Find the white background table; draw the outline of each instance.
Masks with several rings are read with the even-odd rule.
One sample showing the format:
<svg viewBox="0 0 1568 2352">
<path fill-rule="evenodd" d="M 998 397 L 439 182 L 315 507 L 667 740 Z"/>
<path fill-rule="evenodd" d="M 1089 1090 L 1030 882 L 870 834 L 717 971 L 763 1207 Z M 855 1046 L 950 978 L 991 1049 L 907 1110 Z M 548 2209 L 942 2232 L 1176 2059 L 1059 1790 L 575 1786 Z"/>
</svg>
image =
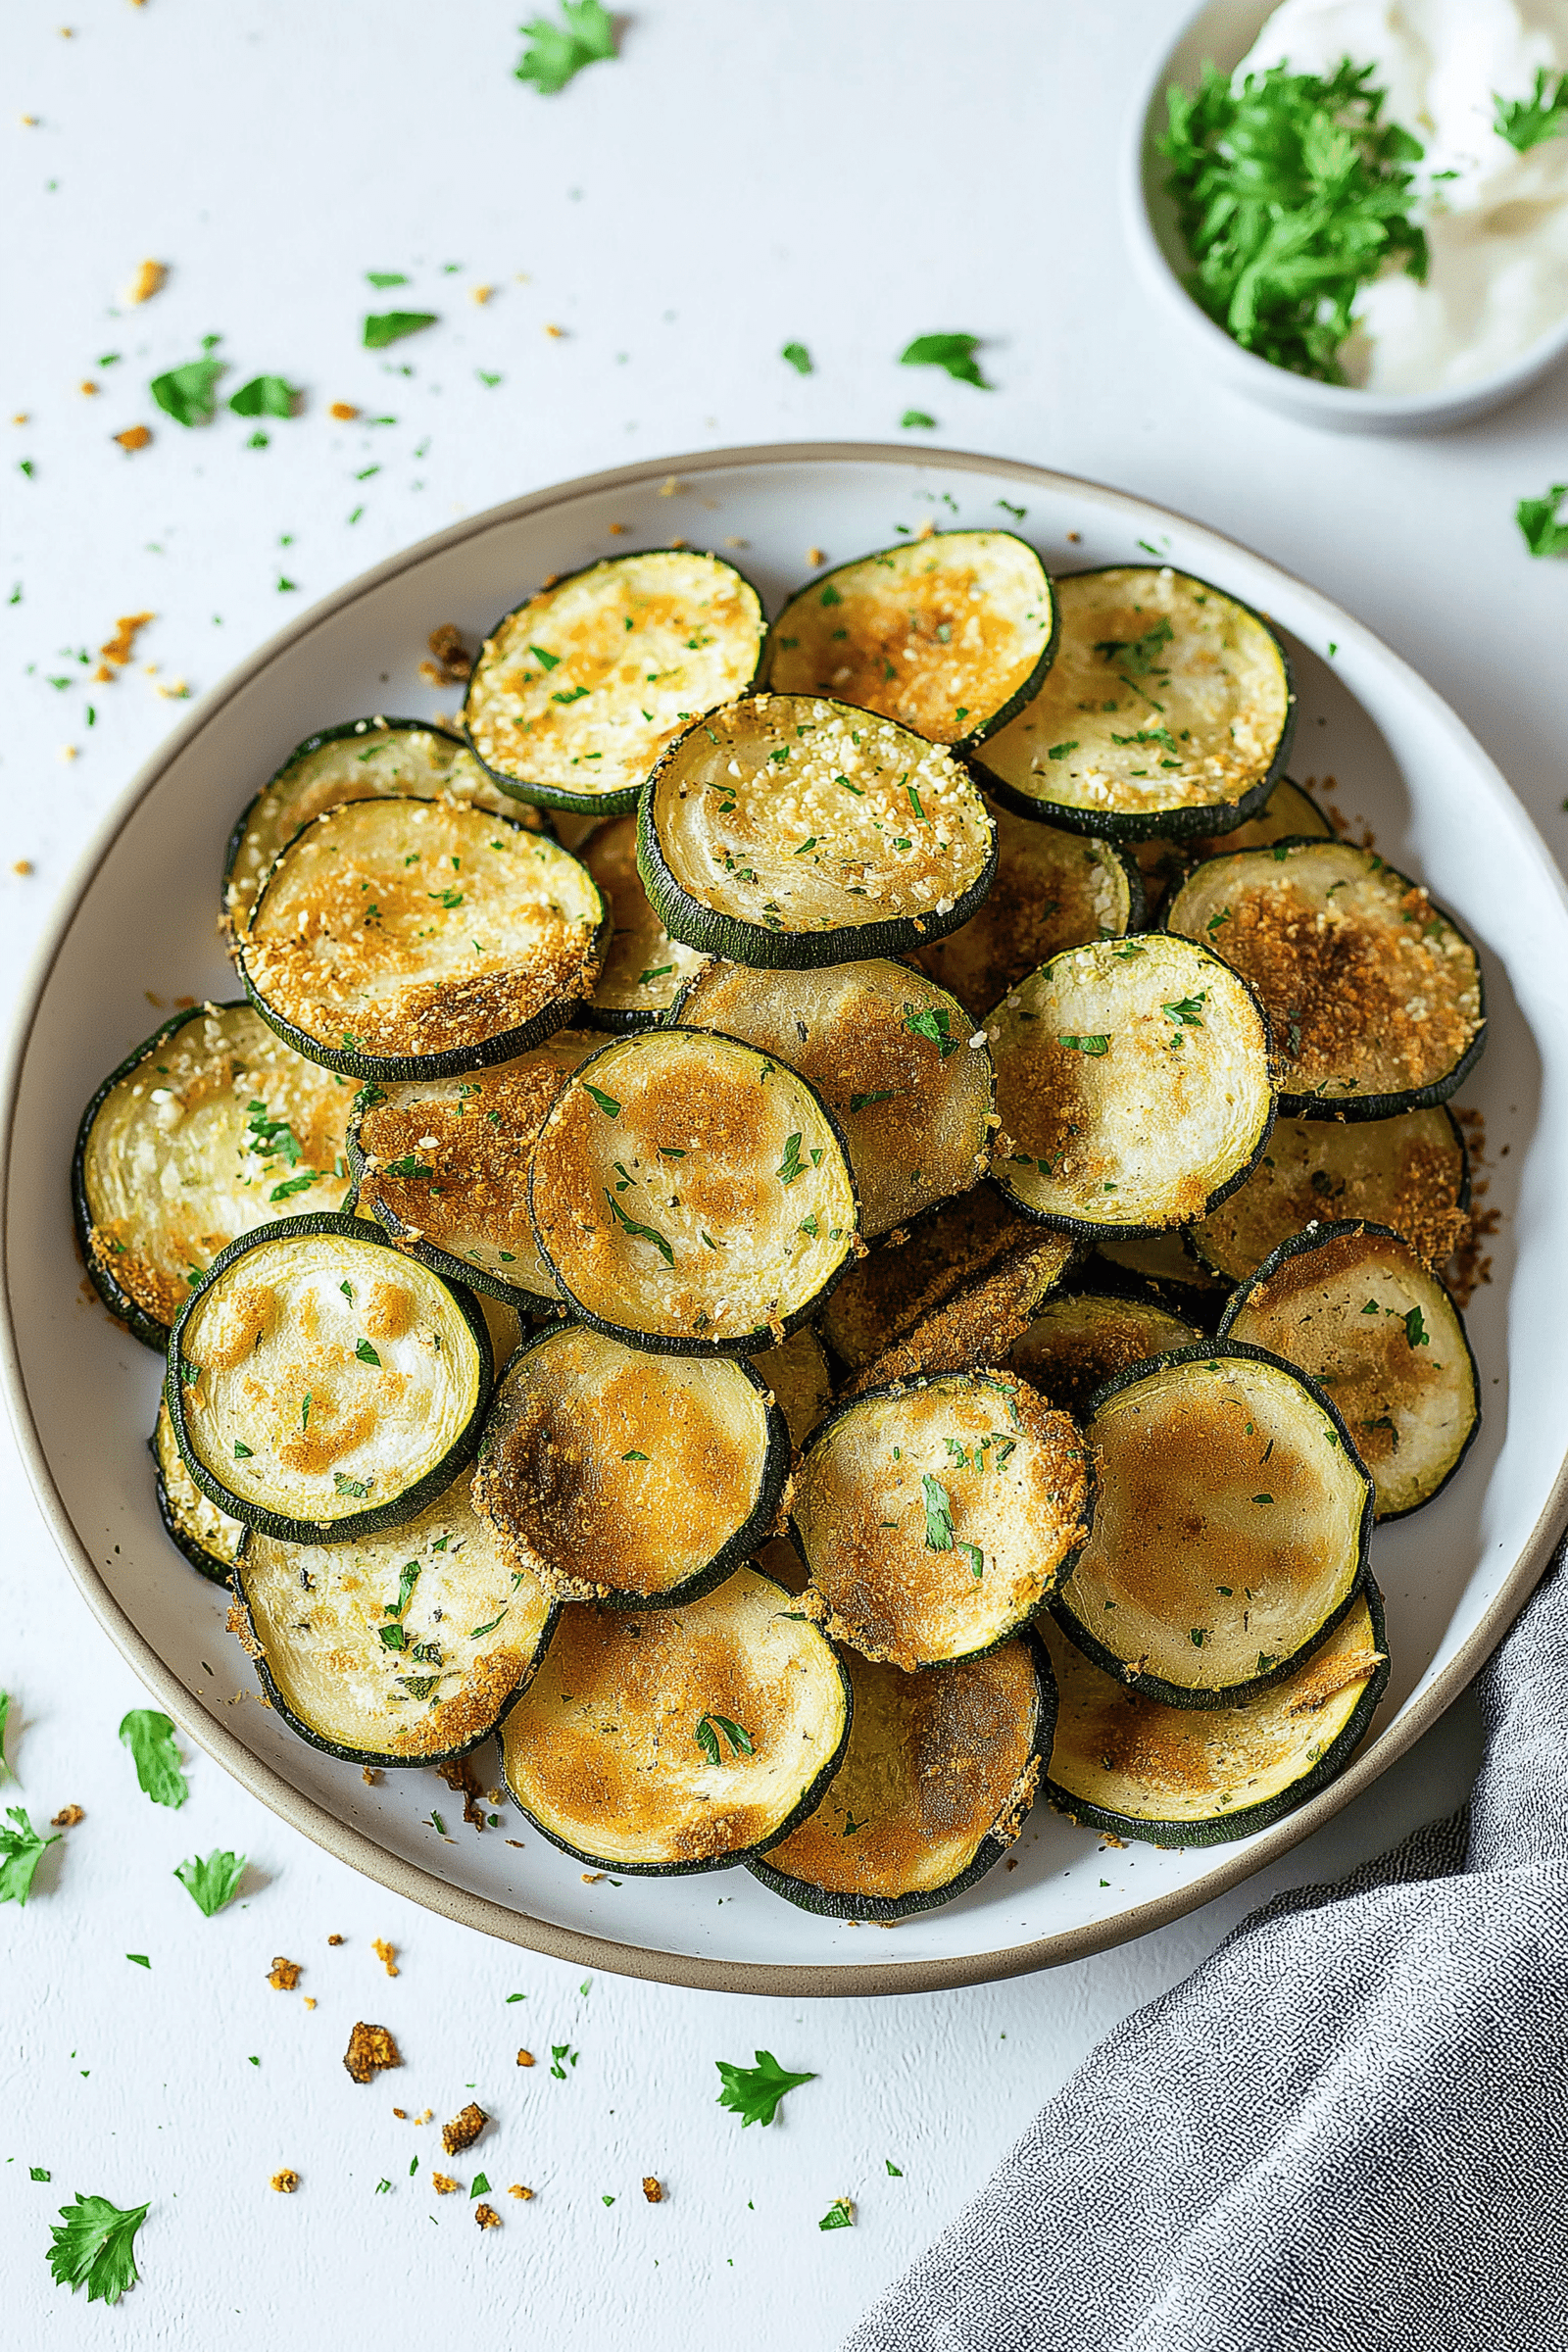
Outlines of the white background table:
<svg viewBox="0 0 1568 2352">
<path fill-rule="evenodd" d="M 662 453 L 796 438 L 896 439 L 906 407 L 930 411 L 944 442 L 1026 458 L 1138 490 L 1233 532 L 1343 600 L 1447 693 L 1562 851 L 1562 639 L 1568 571 L 1524 558 L 1511 507 L 1568 470 L 1561 378 L 1497 419 L 1449 438 L 1385 443 L 1318 438 L 1214 389 L 1143 305 L 1119 235 L 1118 168 L 1134 89 L 1184 11 L 1172 0 L 649 0 L 621 26 L 620 55 L 549 101 L 513 79 L 518 9 L 495 0 L 26 0 L 6 22 L 0 507 L 0 973 L 9 992 L 98 819 L 183 707 L 306 602 L 447 520 L 558 478 Z M 357 1880 L 190 1752 L 188 1805 L 160 1811 L 140 1795 L 115 1728 L 141 1693 L 67 1581 L 6 1441 L 0 1460 L 5 1544 L 0 1684 L 13 1693 L 7 1749 L 34 1821 L 75 1801 L 86 1816 L 44 1859 L 28 1908 L 0 1910 L 0 2235 L 8 2342 L 139 2346 L 465 2342 L 511 2326 L 535 2343 L 826 2347 L 963 2201 L 1096 2038 L 1193 1966 L 1266 1892 L 1337 1874 L 1463 1798 L 1478 1741 L 1464 1703 L 1361 1801 L 1266 1878 L 1144 1942 L 1050 1975 L 959 1993 L 860 2004 L 719 1997 L 580 1974 L 473 1937 Z M 112 2316 L 53 2286 L 44 2260 L 55 2209 L 78 2189 L 154 2207 L 141 2235 L 143 2282 Z M 307 390 L 300 419 L 184 431 L 155 411 L 144 387 L 212 334 L 236 385 L 274 370 Z M 759 2045 L 817 2076 L 763 2132 L 717 2108 L 715 2057 L 748 2063 Z M 497 2119 L 444 2199 L 428 2188 L 436 2132 L 391 2114 L 449 2116 L 474 2097 Z M 944 327 L 983 334 L 988 392 L 894 364 L 909 336 Z M 170 1873 L 181 1857 L 219 1844 L 250 1855 L 242 1898 L 207 1923 Z M 338 2063 L 354 2019 L 390 2025 L 406 2068 L 361 2089 Z M 395 306 L 439 313 L 440 325 L 379 356 L 359 348 L 363 314 Z M 135 664 L 100 688 L 74 657 L 146 610 Z M 166 290 L 137 310 L 122 292 L 143 257 L 171 266 Z M 505 2227 L 478 2232 L 466 2187 L 482 2167 Z M 265 1981 L 276 1953 L 305 1963 L 293 1995 Z M 848 2194 L 857 2227 L 819 2234 L 830 2200 Z M 141 421 L 154 443 L 126 457 L 110 436 Z M 778 357 L 793 338 L 815 356 L 808 378 Z M 408 286 L 372 293 L 367 270 L 407 271 Z M 395 1983 L 370 1952 L 377 1936 L 399 1948 Z M 547 2066 L 555 2042 L 580 2053 L 563 2082 Z"/>
</svg>

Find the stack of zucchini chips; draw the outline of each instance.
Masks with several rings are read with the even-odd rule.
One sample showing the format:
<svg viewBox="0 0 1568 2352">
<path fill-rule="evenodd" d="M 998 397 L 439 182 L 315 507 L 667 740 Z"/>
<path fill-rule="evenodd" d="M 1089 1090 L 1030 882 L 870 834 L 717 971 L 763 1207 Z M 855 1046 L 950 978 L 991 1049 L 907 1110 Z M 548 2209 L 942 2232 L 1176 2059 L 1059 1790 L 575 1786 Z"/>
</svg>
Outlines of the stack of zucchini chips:
<svg viewBox="0 0 1568 2352">
<path fill-rule="evenodd" d="M 765 1887 L 822 1914 L 888 1921 L 950 1899 L 997 1862 L 1040 1790 L 1083 1825 L 1170 1847 L 1243 1836 L 1326 1783 L 1361 1740 L 1389 1675 L 1369 1530 L 1432 1499 L 1477 1427 L 1476 1370 L 1441 1267 L 1468 1229 L 1465 1150 L 1446 1102 L 1482 1048 L 1477 956 L 1419 884 L 1341 838 L 1284 771 L 1295 709 L 1286 653 L 1262 617 L 1200 579 L 1142 564 L 1053 578 L 1015 535 L 955 529 L 815 577 L 768 628 L 752 585 L 717 557 L 673 549 L 616 557 L 551 584 L 502 619 L 475 662 L 461 736 L 419 721 L 369 717 L 311 737 L 239 817 L 221 909 L 244 996 L 178 1014 L 110 1076 L 82 1118 L 74 1182 L 82 1250 L 104 1301 L 169 1364 L 153 1448 L 165 1524 L 190 1562 L 235 1592 L 232 1622 L 276 1711 L 309 1742 L 370 1767 L 453 1762 L 497 1734 L 506 1787 L 546 1838 L 603 1872 L 675 1875 L 746 1862 Z"/>
</svg>

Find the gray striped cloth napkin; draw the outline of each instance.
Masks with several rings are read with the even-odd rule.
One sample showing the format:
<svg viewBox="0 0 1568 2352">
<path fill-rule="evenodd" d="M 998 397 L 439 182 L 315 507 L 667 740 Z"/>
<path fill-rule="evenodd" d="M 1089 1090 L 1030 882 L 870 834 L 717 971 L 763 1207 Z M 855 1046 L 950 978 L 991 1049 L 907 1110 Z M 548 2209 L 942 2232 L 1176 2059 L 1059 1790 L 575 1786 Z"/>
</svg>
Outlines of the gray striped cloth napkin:
<svg viewBox="0 0 1568 2352">
<path fill-rule="evenodd" d="M 1488 1749 L 1467 1812 L 1432 1825 L 1340 1884 L 1292 1891 L 1251 1916 L 1192 1977 L 1116 2031 L 1042 2113 L 972 2206 L 858 2325 L 844 2352 L 1561 2352 L 1568 2346 L 1568 1576 L 1560 1549 L 1551 1572 L 1478 1683 Z"/>
</svg>

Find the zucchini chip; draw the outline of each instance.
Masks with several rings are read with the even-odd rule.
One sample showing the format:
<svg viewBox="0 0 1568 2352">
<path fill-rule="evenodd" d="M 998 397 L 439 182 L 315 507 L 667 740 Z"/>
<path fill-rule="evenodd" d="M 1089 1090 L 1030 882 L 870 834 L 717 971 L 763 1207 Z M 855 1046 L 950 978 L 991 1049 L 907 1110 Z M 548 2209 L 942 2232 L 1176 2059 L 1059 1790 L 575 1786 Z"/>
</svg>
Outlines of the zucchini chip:
<svg viewBox="0 0 1568 2352">
<path fill-rule="evenodd" d="M 243 1523 L 224 1514 L 200 1491 L 180 1458 L 166 1401 L 161 1398 L 150 1449 L 156 1466 L 156 1495 L 163 1524 L 172 1543 L 198 1572 L 214 1584 L 228 1586 L 234 1564 L 249 1533 Z"/>
<path fill-rule="evenodd" d="M 1011 1363 L 1011 1350 L 1027 1332 L 1044 1301 L 1054 1290 L 1070 1260 L 1071 1245 L 1038 1226 L 1030 1226 L 1024 1239 L 1000 1257 L 983 1275 L 920 1316 L 882 1353 L 849 1383 L 846 1394 L 856 1395 L 896 1382 Z"/>
<path fill-rule="evenodd" d="M 223 1251 L 182 1310 L 171 1339 L 166 1395 L 179 1454 L 198 1487 L 225 1512 L 287 1543 L 353 1542 L 409 1521 L 447 1488 L 474 1453 L 492 1386 L 490 1336 L 473 1298 L 404 1253 L 364 1219 L 325 1214 L 300 1217 L 241 1238 Z"/>
<path fill-rule="evenodd" d="M 540 1252 L 559 1289 L 585 1321 L 633 1346 L 686 1355 L 732 1353 L 779 1345 L 813 1309 L 858 1245 L 856 1191 L 840 1130 L 809 1084 L 787 1066 L 742 1042 L 694 1031 L 659 1029 L 613 1042 L 580 1068 L 556 1100 L 534 1151 L 529 1204 Z"/>
<path fill-rule="evenodd" d="M 734 566 L 710 554 L 663 548 L 601 561 L 552 583 L 501 619 L 482 647 L 468 688 L 463 716 L 470 744 L 495 781 L 520 799 L 570 811 L 605 814 L 628 810 L 660 754 L 690 720 L 746 693 L 757 673 L 765 626 L 758 593 Z"/>
<path fill-rule="evenodd" d="M 843 1660 L 855 1694 L 851 1738 L 843 1760 L 816 1811 L 784 1841 L 748 1867 L 771 1890 L 821 1916 L 878 1921 L 905 1918 L 955 1899 L 993 1868 L 1019 1834 L 1051 1748 L 1056 1701 L 1046 1653 L 1028 1636 L 936 1675 L 911 1675 L 846 1650 Z"/>
<path fill-rule="evenodd" d="M 1371 1520 L 1371 1486 L 1337 1410 L 1309 1379 L 1277 1358 L 1230 1340 L 1178 1348 L 1118 1375 L 1091 1401 L 1084 1426 L 1100 1479 L 1094 1530 L 1054 1608 L 1063 1630 L 1096 1663 L 1165 1705 L 1193 1707 L 1229 1705 L 1284 1678 L 1317 1646 L 1350 1607 L 1365 1562 Z"/>
<path fill-rule="evenodd" d="M 1243 1182 L 1266 1144 L 1274 1113 L 1267 1026 L 1251 991 L 1223 961 L 1200 947 L 1146 936 L 1067 951 L 1010 994 L 986 1023 L 996 1065 L 1001 1123 L 992 1174 L 1024 1212 L 1092 1238 L 1108 1229 L 1158 1230 L 1201 1216 Z"/>
<path fill-rule="evenodd" d="M 813 1809 L 843 1751 L 852 1711 L 849 1681 L 830 1645 L 775 1582 L 752 1568 L 742 1568 L 713 1593 L 685 1607 L 636 1614 L 578 1606 L 566 1607 L 531 1689 L 508 1714 L 501 1739 L 505 1779 L 511 1793 L 548 1838 L 580 1861 L 629 1875 L 678 1875 L 723 1868 L 778 1841 Z"/>
<path fill-rule="evenodd" d="M 514 1307 L 476 1288 L 472 1294 L 489 1335 L 494 1379 L 498 1382 L 522 1342 L 524 1329 L 521 1318 Z"/>
<path fill-rule="evenodd" d="M 610 908 L 612 927 L 605 960 L 592 996 L 581 1010 L 583 1019 L 596 1028 L 619 1033 L 647 1027 L 668 1012 L 682 989 L 702 967 L 704 956 L 669 936 L 648 899 L 636 863 L 636 815 L 628 814 L 611 819 L 596 829 L 582 851 L 582 859 Z"/>
<path fill-rule="evenodd" d="M 354 1089 L 282 1044 L 247 1003 L 202 1004 L 164 1023 L 104 1081 L 87 1104 L 78 1129 L 72 1173 L 73 1209 L 78 1246 L 90 1278 L 106 1307 L 145 1345 L 161 1351 L 194 1283 L 237 1235 L 316 1207 L 338 1208 L 348 1189 L 345 1134 Z"/>
<path fill-rule="evenodd" d="M 1482 980 L 1475 949 L 1422 888 L 1371 852 L 1346 843 L 1309 841 L 1222 854 L 1190 872 L 1165 912 L 1166 931 L 1206 942 L 1249 981 L 1265 1006 L 1281 1066 L 1281 1110 L 1297 1116 L 1375 1120 L 1447 1101 L 1479 1057 L 1486 1034 Z"/>
<path fill-rule="evenodd" d="M 1029 1621 L 1068 1570 L 1088 1532 L 1091 1496 L 1088 1458 L 1076 1428 L 1014 1377 L 969 1372 L 867 1393 L 839 1407 L 813 1434 L 798 1466 L 793 1501 L 794 1534 L 812 1577 L 804 1604 L 838 1642 L 906 1671 L 971 1658 L 994 1648 Z"/>
<path fill-rule="evenodd" d="M 758 1352 L 750 1360 L 784 1417 L 793 1449 L 799 1450 L 831 1404 L 831 1379 L 822 1347 L 812 1326 L 803 1325 L 780 1347 Z"/>
<path fill-rule="evenodd" d="M 1244 1701 L 1203 1711 L 1166 1706 L 1103 1673 L 1049 1624 L 1042 1625 L 1060 1697 L 1046 1785 L 1051 1801 L 1077 1823 L 1110 1837 L 1180 1848 L 1231 1841 L 1271 1826 L 1338 1776 L 1359 1745 L 1387 1687 L 1390 1672 L 1381 1595 L 1367 1572 L 1346 1616 L 1324 1643 L 1294 1672 Z"/>
<path fill-rule="evenodd" d="M 1226 1288 L 1187 1246 L 1194 1228 L 1186 1227 L 1153 1234 L 1100 1235 L 1091 1261 L 1115 1270 L 1104 1287 L 1116 1287 L 1118 1280 L 1130 1274 L 1156 1293 L 1171 1310 L 1191 1317 L 1204 1329 L 1212 1329 L 1227 1295 Z"/>
<path fill-rule="evenodd" d="M 555 1605 L 536 1582 L 507 1555 L 471 1504 L 464 1476 L 409 1524 L 351 1542 L 303 1544 L 252 1535 L 235 1577 L 241 1604 L 235 1629 L 274 1708 L 310 1744 L 347 1761 L 384 1767 L 426 1764 L 465 1753 L 493 1732 L 502 1709 L 534 1668 L 554 1622 Z"/>
<path fill-rule="evenodd" d="M 226 849 L 222 881 L 223 913 L 232 937 L 245 932 L 264 881 L 277 856 L 306 824 L 341 803 L 377 798 L 447 798 L 494 813 L 507 813 L 537 830 L 544 820 L 500 791 L 460 737 L 422 720 L 370 716 L 322 730 L 307 738 L 241 813 Z"/>
<path fill-rule="evenodd" d="M 1145 897 L 1138 869 L 1130 855 L 1109 844 L 1018 816 L 1000 805 L 987 804 L 998 833 L 998 867 L 990 895 L 959 931 L 914 950 L 915 960 L 978 1020 L 1035 969 L 1065 949 L 1142 928 Z"/>
<path fill-rule="evenodd" d="M 989 787 L 1022 814 L 1045 817 L 1073 829 L 1117 838 L 1203 836 L 1240 824 L 1259 810 L 1285 765 L 1295 725 L 1297 700 L 1282 641 L 1260 614 L 1208 583 L 1163 566 L 1131 565 L 1082 572 L 1055 582 L 1061 621 L 1054 664 L 1034 700 L 977 755 Z"/>
<path fill-rule="evenodd" d="M 672 1018 L 679 1026 L 735 1036 L 787 1062 L 810 1082 L 844 1131 L 860 1204 L 862 1234 L 869 1239 L 908 1221 L 941 1198 L 964 1192 L 985 1172 L 992 1133 L 993 1074 L 985 1040 L 954 997 L 901 962 L 882 959 L 788 972 L 765 972 L 716 959 L 707 964 L 682 997 Z"/>
<path fill-rule="evenodd" d="M 724 1580 L 767 1538 L 778 1516 L 790 1460 L 788 1426 L 760 1378 L 744 1360 L 653 1356 L 578 1324 L 547 1332 L 519 1352 L 498 1392 L 480 1443 L 472 1498 L 505 1555 L 558 1598 L 638 1609 L 693 1601 Z"/>
<path fill-rule="evenodd" d="M 935 743 L 969 748 L 991 734 L 1026 705 L 1045 677 L 1055 647 L 1056 617 L 1051 580 L 1037 553 L 1014 534 L 994 530 L 958 530 L 906 542 L 821 574 L 791 597 L 769 632 L 764 662 L 764 682 L 782 694 L 819 694 L 885 716 Z"/>
<path fill-rule="evenodd" d="M 766 693 L 713 713 L 682 734 L 659 762 L 639 808 L 639 863 L 649 898 L 669 933 L 694 949 L 772 970 L 900 955 L 964 924 L 990 889 L 996 861 L 995 825 L 973 781 L 948 753 L 887 720 L 833 701 Z"/>
<path fill-rule="evenodd" d="M 1056 1292 L 1044 1301 L 1032 1323 L 1010 1349 L 1006 1363 L 1049 1401 L 1077 1418 L 1100 1388 L 1134 1364 L 1200 1341 L 1201 1332 L 1170 1311 L 1156 1297 L 1091 1289 Z"/>
<path fill-rule="evenodd" d="M 544 1119 L 570 1073 L 600 1048 L 601 1039 L 577 1030 L 559 1030 L 531 1054 L 459 1077 L 366 1086 L 357 1096 L 347 1146 L 361 1213 L 371 1216 L 393 1240 L 438 1272 L 534 1314 L 559 1305 L 559 1293 L 537 1250 L 527 1211 L 527 1176 Z"/>
<path fill-rule="evenodd" d="M 1280 1245 L 1318 1219 L 1360 1220 L 1387 1226 L 1404 1236 L 1427 1262 L 1440 1267 L 1469 1235 L 1467 1155 L 1459 1128 L 1446 1106 L 1417 1110 L 1384 1120 L 1343 1124 L 1335 1120 L 1279 1118 L 1263 1156 L 1242 1187 L 1192 1231 L 1193 1247 L 1215 1273 L 1235 1283 L 1250 1274 Z"/>
<path fill-rule="evenodd" d="M 991 1185 L 984 1185 L 945 1202 L 906 1235 L 896 1234 L 848 1271 L 826 1303 L 821 1326 L 826 1342 L 853 1371 L 861 1371 L 950 1303 L 975 1291 L 995 1274 L 1006 1281 L 1017 1264 L 1025 1262 L 1040 1268 L 1044 1282 L 1040 1295 L 1070 1266 L 1078 1248 L 1068 1237 L 1043 1232 L 1035 1221 L 1019 1215 Z"/>
<path fill-rule="evenodd" d="M 237 957 L 247 993 L 265 1019 L 290 1044 L 329 1068 L 367 1079 L 434 1077 L 513 1058 L 564 1024 L 596 982 L 609 926 L 603 900 L 585 868 L 553 841 L 508 819 L 447 802 L 396 799 L 346 803 L 315 820 L 280 854 L 264 885 Z"/>
<path fill-rule="evenodd" d="M 1333 839 L 1333 825 L 1310 795 L 1289 778 L 1279 779 L 1261 808 L 1251 819 L 1223 833 L 1179 842 L 1155 836 L 1129 844 L 1144 882 L 1150 920 L 1192 865 L 1230 850 L 1265 847 L 1284 839 Z"/>
<path fill-rule="evenodd" d="M 1261 1347 L 1303 1370 L 1328 1390 L 1372 1479 L 1377 1519 L 1400 1517 L 1430 1502 L 1457 1470 L 1480 1425 L 1478 1376 L 1460 1313 L 1443 1284 L 1406 1240 L 1383 1227 L 1343 1223 L 1316 1226 L 1284 1242 L 1234 1295 L 1221 1321 L 1220 1336 Z"/>
</svg>

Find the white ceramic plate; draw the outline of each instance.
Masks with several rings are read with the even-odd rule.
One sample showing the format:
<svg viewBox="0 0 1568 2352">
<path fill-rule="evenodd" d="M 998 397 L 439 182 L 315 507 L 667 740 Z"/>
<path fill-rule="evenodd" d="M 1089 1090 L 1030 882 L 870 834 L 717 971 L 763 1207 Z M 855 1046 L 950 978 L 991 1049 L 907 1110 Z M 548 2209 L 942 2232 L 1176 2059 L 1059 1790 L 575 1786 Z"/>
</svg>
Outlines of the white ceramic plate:
<svg viewBox="0 0 1568 2352">
<path fill-rule="evenodd" d="M 1568 895 L 1538 835 L 1491 762 L 1436 694 L 1355 621 L 1267 563 L 1199 525 L 1114 491 L 1003 461 L 898 448 L 808 446 L 706 454 L 550 489 L 460 525 L 386 564 L 306 614 L 206 698 L 133 784 L 80 869 L 21 1006 L 3 1102 L 5 1380 L 27 1465 L 71 1571 L 99 1618 L 180 1728 L 295 1826 L 381 1883 L 485 1931 L 577 1962 L 692 1984 L 791 1994 L 916 1991 L 1065 1961 L 1148 1931 L 1272 1860 L 1388 1766 L 1473 1674 L 1543 1570 L 1565 1490 L 1561 1410 L 1568 1283 Z M 1336 1786 L 1279 1826 L 1233 1847 L 1112 1850 L 1040 1805 L 1006 1866 L 950 1906 L 884 1931 L 817 1919 L 769 1894 L 744 1871 L 593 1885 L 514 1811 L 477 1837 L 430 1771 L 388 1772 L 374 1786 L 297 1740 L 257 1701 L 250 1664 L 224 1630 L 225 1598 L 189 1569 L 161 1532 L 147 1454 L 162 1366 L 87 1298 L 68 1215 L 68 1166 L 76 1117 L 93 1087 L 154 1024 L 153 998 L 238 994 L 215 937 L 220 854 L 235 813 L 300 737 L 364 712 L 429 713 L 444 701 L 417 683 L 428 630 L 446 620 L 479 632 L 550 573 L 674 536 L 735 555 L 776 610 L 817 547 L 838 562 L 888 543 L 933 514 L 941 524 L 1015 523 L 1055 570 L 1153 555 L 1214 580 L 1271 614 L 1293 644 L 1301 707 L 1294 772 L 1373 825 L 1383 854 L 1427 880 L 1482 946 L 1491 1014 L 1490 1049 L 1464 1098 L 1487 1117 L 1493 1269 L 1468 1317 L 1483 1383 L 1485 1425 L 1459 1476 L 1429 1511 L 1377 1532 L 1372 1556 L 1387 1597 L 1393 1679 L 1372 1739 Z"/>
</svg>

